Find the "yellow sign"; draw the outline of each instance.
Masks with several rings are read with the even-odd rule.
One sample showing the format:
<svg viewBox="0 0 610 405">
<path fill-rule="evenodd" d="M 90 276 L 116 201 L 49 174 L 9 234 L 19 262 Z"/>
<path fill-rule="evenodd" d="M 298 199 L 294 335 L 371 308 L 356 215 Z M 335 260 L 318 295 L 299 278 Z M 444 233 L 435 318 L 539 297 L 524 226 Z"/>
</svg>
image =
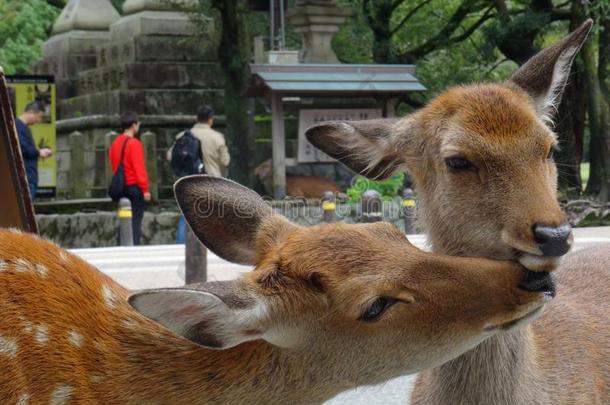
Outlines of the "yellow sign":
<svg viewBox="0 0 610 405">
<path fill-rule="evenodd" d="M 13 111 L 17 118 L 29 103 L 36 100 L 40 102 L 45 110 L 42 122 L 30 127 L 37 149 L 50 148 L 53 152 L 52 156 L 38 159 L 38 197 L 55 197 L 57 184 L 57 165 L 56 120 L 56 98 L 54 78 L 50 76 L 22 75 L 24 76 L 6 76 L 9 89 Z"/>
<path fill-rule="evenodd" d="M 403 207 L 415 207 L 416 204 L 414 199 L 404 199 L 402 202 Z"/>
<path fill-rule="evenodd" d="M 335 210 L 336 208 L 336 204 L 333 202 L 329 201 L 326 201 L 322 202 L 322 209 L 326 211 L 327 210 Z"/>
</svg>

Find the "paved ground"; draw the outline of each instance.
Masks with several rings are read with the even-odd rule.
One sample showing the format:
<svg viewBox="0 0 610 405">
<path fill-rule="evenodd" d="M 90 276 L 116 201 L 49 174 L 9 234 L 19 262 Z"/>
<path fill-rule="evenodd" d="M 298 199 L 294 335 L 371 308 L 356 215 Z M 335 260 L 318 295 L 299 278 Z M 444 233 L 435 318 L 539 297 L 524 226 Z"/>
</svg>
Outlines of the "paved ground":
<svg viewBox="0 0 610 405">
<path fill-rule="evenodd" d="M 160 245 L 131 248 L 125 247 L 90 249 L 77 249 L 73 251 L 125 286 L 132 289 L 140 289 L 167 286 L 179 286 L 184 284 L 184 245 Z M 378 386 L 361 388 L 343 393 L 326 404 L 332 405 L 346 404 L 355 405 L 405 405 L 413 383 L 414 376 L 395 379 Z M 208 280 L 225 280 L 237 277 L 240 273 L 249 271 L 251 267 L 232 264 L 227 262 L 208 252 Z M 604 243 L 610 243 L 610 227 L 599 227 L 597 228 L 581 228 L 575 229 L 575 250 Z M 424 235 L 410 235 L 409 239 L 412 243 L 421 248 L 427 248 Z"/>
</svg>

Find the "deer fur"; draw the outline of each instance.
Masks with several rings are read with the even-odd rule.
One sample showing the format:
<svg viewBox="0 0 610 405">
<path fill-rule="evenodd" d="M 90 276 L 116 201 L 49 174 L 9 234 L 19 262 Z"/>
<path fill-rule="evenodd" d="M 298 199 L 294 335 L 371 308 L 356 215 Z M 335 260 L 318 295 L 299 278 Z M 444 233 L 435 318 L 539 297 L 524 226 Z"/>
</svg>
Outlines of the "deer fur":
<svg viewBox="0 0 610 405">
<path fill-rule="evenodd" d="M 30 235 L 0 230 L 0 399 L 3 404 L 75 403 L 100 404 L 317 404 L 355 386 L 376 383 L 443 363 L 466 351 L 488 337 L 537 315 L 549 300 L 548 293 L 526 291 L 518 287 L 527 271 L 513 262 L 473 258 L 455 258 L 421 251 L 411 245 L 402 233 L 388 223 L 353 225 L 328 224 L 310 228 L 299 227 L 274 213 L 255 193 L 226 179 L 194 175 L 178 181 L 176 190 L 181 207 L 194 232 L 203 240 L 217 242 L 209 247 L 221 256 L 237 262 L 255 264 L 255 270 L 234 281 L 204 283 L 180 288 L 129 292 L 79 258 L 53 244 Z M 397 300 L 374 321 L 362 321 L 362 314 L 381 296 Z"/>
<path fill-rule="evenodd" d="M 537 223 L 557 227 L 567 222 L 557 202 L 557 170 L 552 159 L 552 151 L 557 145 L 556 136 L 547 125 L 560 98 L 573 60 L 593 25 L 589 20 L 560 42 L 542 51 L 515 72 L 507 82 L 499 84 L 475 84 L 449 89 L 435 98 L 423 109 L 400 119 L 321 123 L 309 129 L 306 135 L 311 143 L 356 171 L 373 178 L 383 178 L 400 169 L 410 172 L 418 192 L 418 212 L 434 251 L 449 254 L 516 260 L 533 271 L 552 271 L 559 265 L 560 257 L 544 257 L 538 247 L 532 230 Z M 411 404 L 440 404 L 455 405 L 606 404 L 610 403 L 610 310 L 609 286 L 610 282 L 610 247 L 605 246 L 569 257 L 557 272 L 558 297 L 539 319 L 526 327 L 491 337 L 472 350 L 440 367 L 420 373 Z M 473 164 L 469 170 L 456 171 L 449 168 L 447 159 L 456 156 L 464 158 Z"/>
</svg>

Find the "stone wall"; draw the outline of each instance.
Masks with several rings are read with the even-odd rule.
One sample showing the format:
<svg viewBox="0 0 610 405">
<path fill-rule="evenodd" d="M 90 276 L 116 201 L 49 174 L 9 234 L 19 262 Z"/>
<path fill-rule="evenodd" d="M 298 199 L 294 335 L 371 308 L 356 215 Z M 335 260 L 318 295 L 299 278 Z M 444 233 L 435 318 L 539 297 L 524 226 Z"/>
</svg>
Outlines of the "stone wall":
<svg viewBox="0 0 610 405">
<path fill-rule="evenodd" d="M 40 234 L 66 248 L 81 248 L 118 246 L 118 218 L 116 212 L 99 211 L 94 213 L 60 214 L 42 214 L 36 216 Z M 178 212 L 164 212 L 156 214 L 145 212 L 142 229 L 142 243 L 147 245 L 166 244 L 174 243 L 176 236 L 176 230 L 179 216 Z"/>
<path fill-rule="evenodd" d="M 40 234 L 66 248 L 83 248 L 113 246 L 117 246 L 118 222 L 116 212 L 106 211 L 99 211 L 92 213 L 62 214 L 40 214 L 36 216 L 39 228 Z M 175 211 L 164 211 L 159 213 L 146 212 L 144 216 L 143 227 L 142 243 L 151 245 L 160 244 L 171 244 L 175 242 L 179 213 Z M 297 224 L 305 226 L 313 226 L 323 222 L 323 211 L 318 203 L 292 202 L 271 202 L 275 210 Z M 383 216 L 384 220 L 395 224 L 399 229 L 404 230 L 404 221 L 399 202 L 393 201 L 383 203 Z M 337 204 L 337 221 L 344 223 L 356 223 L 361 222 L 361 214 L 358 205 Z"/>
</svg>

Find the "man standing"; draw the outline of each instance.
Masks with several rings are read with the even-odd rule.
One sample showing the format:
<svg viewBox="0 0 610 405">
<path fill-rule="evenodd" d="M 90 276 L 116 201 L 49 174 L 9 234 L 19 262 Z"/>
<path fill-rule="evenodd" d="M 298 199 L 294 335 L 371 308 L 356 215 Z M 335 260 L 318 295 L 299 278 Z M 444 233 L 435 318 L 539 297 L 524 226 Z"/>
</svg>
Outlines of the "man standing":
<svg viewBox="0 0 610 405">
<path fill-rule="evenodd" d="M 145 201 L 151 201 L 151 195 L 149 191 L 148 177 L 145 165 L 143 146 L 137 136 L 140 126 L 138 115 L 132 111 L 128 111 L 121 115 L 121 127 L 123 132 L 112 142 L 109 152 L 109 157 L 111 164 L 113 173 L 117 171 L 119 165 L 121 160 L 121 155 L 124 147 L 123 167 L 124 169 L 124 182 L 125 186 L 124 191 L 125 197 L 131 201 L 132 211 L 132 222 L 134 245 L 140 244 L 142 222 L 145 206 Z"/>
<path fill-rule="evenodd" d="M 214 111 L 209 105 L 200 105 L 197 110 L 197 122 L 190 130 L 193 135 L 200 141 L 202 152 L 203 162 L 206 174 L 212 176 L 226 176 L 228 171 L 228 166 L 230 162 L 230 157 L 224 135 L 221 133 L 212 129 L 214 122 Z M 178 225 L 177 236 L 177 243 L 184 243 L 185 227 L 185 222 L 182 216 Z M 171 147 L 167 153 L 167 159 L 171 161 L 172 153 Z M 186 131 L 176 135 L 178 140 Z"/>
<path fill-rule="evenodd" d="M 224 135 L 221 133 L 212 129 L 214 122 L 214 111 L 209 105 L 201 105 L 197 111 L 197 123 L 192 127 L 191 131 L 195 137 L 199 139 L 202 149 L 204 166 L 207 174 L 213 176 L 226 176 L 230 159 Z"/>
<path fill-rule="evenodd" d="M 34 200 L 36 196 L 38 180 L 38 157 L 46 158 L 52 155 L 52 150 L 49 148 L 44 148 L 38 149 L 35 143 L 29 126 L 34 125 L 42 121 L 44 111 L 42 107 L 36 100 L 27 105 L 23 113 L 16 119 L 15 124 L 18 135 L 20 146 L 26 172 L 31 199 Z"/>
</svg>

